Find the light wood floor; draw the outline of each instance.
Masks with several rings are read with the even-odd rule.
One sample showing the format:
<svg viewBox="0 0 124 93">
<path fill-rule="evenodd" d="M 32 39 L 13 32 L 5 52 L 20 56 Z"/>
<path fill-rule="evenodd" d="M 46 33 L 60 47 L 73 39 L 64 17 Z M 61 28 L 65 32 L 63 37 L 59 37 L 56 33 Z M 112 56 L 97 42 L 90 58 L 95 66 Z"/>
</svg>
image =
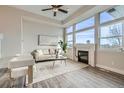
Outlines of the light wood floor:
<svg viewBox="0 0 124 93">
<path fill-rule="evenodd" d="M 8 73 L 9 73 L 7 68 L 3 68 L 5 69 L 0 69 L 0 88 L 10 88 L 10 84 L 11 82 L 9 78 Z M 14 83 L 14 87 L 17 88 L 23 88 L 24 86 L 24 77 L 19 77 L 21 78 L 16 79 Z"/>
<path fill-rule="evenodd" d="M 124 88 L 124 75 L 121 75 L 116 73 L 103 71 L 98 68 L 94 68 L 90 66 L 87 67 L 76 71 L 71 72 L 61 75 L 55 77 L 39 82 L 32 85 L 33 88 Z M 7 69 L 0 69 L 0 85 L 1 89 L 3 86 L 3 88 L 10 87 L 10 82 L 9 80 L 4 78 L 5 76 L 6 78 Z M 23 87 L 23 80 L 22 78 L 18 78 L 20 79 L 16 80 L 14 88 L 15 87 L 19 88 L 22 87 Z"/>
<path fill-rule="evenodd" d="M 89 67 L 84 68 L 80 70 L 75 71 L 61 75 L 57 76 L 53 78 L 48 79 L 34 84 L 33 85 L 34 88 L 124 88 L 124 75 L 121 75 L 116 73 L 103 71 L 98 68 L 94 68 L 89 66 Z"/>
</svg>

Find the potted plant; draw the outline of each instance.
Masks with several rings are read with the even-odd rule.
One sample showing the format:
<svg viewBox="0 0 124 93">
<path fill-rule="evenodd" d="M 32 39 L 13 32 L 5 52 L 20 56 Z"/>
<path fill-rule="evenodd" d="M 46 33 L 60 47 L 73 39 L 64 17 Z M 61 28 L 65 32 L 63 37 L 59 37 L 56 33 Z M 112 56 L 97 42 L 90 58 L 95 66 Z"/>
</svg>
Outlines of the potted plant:
<svg viewBox="0 0 124 93">
<path fill-rule="evenodd" d="M 57 43 L 59 44 L 61 48 L 64 53 L 64 55 L 66 55 L 67 49 L 67 43 L 66 43 L 61 40 Z"/>
</svg>

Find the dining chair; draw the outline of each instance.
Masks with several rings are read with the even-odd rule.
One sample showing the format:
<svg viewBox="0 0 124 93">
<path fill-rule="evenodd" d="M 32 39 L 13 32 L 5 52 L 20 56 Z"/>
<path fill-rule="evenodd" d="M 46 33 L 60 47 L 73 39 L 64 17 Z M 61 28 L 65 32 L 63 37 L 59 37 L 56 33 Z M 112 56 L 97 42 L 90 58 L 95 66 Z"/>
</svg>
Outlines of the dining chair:
<svg viewBox="0 0 124 93">
<path fill-rule="evenodd" d="M 20 77 L 21 77 L 25 76 L 25 80 L 24 84 L 26 87 L 26 76 L 28 73 L 28 68 L 25 63 L 27 62 L 25 61 L 15 61 L 13 62 L 9 62 L 8 66 L 9 72 L 10 85 L 12 85 L 9 87 L 14 87 L 14 84 L 17 78 L 18 79 Z"/>
</svg>

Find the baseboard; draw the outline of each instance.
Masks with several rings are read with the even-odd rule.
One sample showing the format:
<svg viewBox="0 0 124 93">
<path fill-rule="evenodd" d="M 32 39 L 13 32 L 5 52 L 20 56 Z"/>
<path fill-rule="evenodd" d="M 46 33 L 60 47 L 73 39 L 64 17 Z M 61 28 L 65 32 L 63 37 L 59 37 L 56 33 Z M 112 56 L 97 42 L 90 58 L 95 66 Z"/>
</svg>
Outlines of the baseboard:
<svg viewBox="0 0 124 93">
<path fill-rule="evenodd" d="M 114 72 L 124 75 L 124 71 L 122 70 L 120 70 L 118 69 L 105 66 L 104 65 L 96 64 L 96 67 L 105 68 L 103 69 L 109 70 L 113 72 Z"/>
</svg>

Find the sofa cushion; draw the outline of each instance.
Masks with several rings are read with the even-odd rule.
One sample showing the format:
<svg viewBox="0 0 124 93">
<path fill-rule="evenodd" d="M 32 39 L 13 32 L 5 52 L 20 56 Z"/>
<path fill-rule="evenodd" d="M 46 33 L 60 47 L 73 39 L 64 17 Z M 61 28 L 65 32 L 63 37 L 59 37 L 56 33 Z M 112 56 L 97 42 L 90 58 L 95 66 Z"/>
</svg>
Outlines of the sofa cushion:
<svg viewBox="0 0 124 93">
<path fill-rule="evenodd" d="M 43 55 L 43 51 L 40 49 L 38 51 L 37 49 L 37 53 L 40 55 Z"/>
<path fill-rule="evenodd" d="M 49 50 L 47 49 L 43 49 L 42 51 L 44 55 L 49 55 Z"/>
<path fill-rule="evenodd" d="M 55 54 L 55 49 L 50 49 L 50 53 L 51 55 Z"/>
</svg>

